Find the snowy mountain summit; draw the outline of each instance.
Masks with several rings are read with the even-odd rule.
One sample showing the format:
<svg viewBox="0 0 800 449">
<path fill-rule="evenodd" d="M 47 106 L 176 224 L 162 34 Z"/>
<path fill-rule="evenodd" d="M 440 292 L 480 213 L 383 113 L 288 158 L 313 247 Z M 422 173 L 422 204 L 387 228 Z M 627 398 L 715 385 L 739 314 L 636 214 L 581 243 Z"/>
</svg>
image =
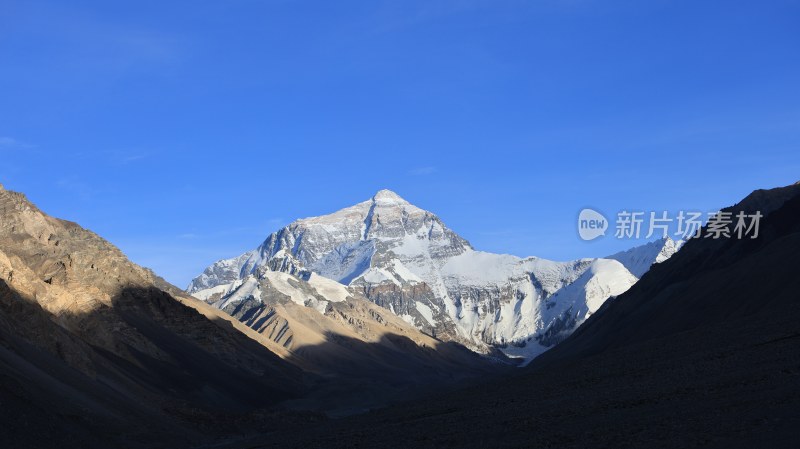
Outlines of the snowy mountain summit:
<svg viewBox="0 0 800 449">
<path fill-rule="evenodd" d="M 191 282 L 186 291 L 210 303 L 218 304 L 247 277 L 264 270 L 288 273 L 301 280 L 308 280 L 314 274 L 334 280 L 399 316 L 422 331 L 442 340 L 458 341 L 479 352 L 502 351 L 511 356 L 534 357 L 564 338 L 610 297 L 618 295 L 630 288 L 651 264 L 664 260 L 678 249 L 671 239 L 657 241 L 607 259 L 582 259 L 566 262 L 557 262 L 534 257 L 522 258 L 477 251 L 467 241 L 451 230 L 435 215 L 411 204 L 391 190 L 381 190 L 368 200 L 328 215 L 301 219 L 272 234 L 257 248 L 235 258 L 217 261 Z"/>
</svg>

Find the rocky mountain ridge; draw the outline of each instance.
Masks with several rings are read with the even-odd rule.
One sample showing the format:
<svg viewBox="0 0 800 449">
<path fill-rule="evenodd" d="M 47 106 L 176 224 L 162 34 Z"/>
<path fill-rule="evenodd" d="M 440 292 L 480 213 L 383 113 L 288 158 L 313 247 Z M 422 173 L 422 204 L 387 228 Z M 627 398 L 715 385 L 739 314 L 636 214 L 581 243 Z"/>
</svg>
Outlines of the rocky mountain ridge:
<svg viewBox="0 0 800 449">
<path fill-rule="evenodd" d="M 434 214 L 415 206 L 391 191 L 381 190 L 368 200 L 327 215 L 298 220 L 271 235 L 257 248 L 235 258 L 218 261 L 193 280 L 186 292 L 213 304 L 243 279 L 263 269 L 288 273 L 305 280 L 314 274 L 339 282 L 351 291 L 390 311 L 424 332 L 441 340 L 459 342 L 485 354 L 499 348 L 510 355 L 531 359 L 559 341 L 596 310 L 604 300 L 628 290 L 650 265 L 665 260 L 678 249 L 671 239 L 654 242 L 625 256 L 557 262 L 534 257 L 524 258 L 477 251 L 463 238 L 450 229 Z"/>
</svg>

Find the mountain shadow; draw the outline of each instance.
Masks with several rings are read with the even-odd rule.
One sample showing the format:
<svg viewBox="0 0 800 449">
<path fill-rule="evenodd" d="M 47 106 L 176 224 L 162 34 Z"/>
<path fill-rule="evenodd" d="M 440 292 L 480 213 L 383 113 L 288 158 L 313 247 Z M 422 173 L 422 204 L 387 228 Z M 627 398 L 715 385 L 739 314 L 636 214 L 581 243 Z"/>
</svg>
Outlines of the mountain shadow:
<svg viewBox="0 0 800 449">
<path fill-rule="evenodd" d="M 800 243 L 800 183 L 783 188 L 756 191 L 737 204 L 723 210 L 734 215 L 740 211 L 751 214 L 757 211 L 766 216 L 760 221 L 759 238 L 736 239 L 732 224 L 729 229 L 733 238 L 708 238 L 708 230 L 704 228 L 703 237 L 690 240 L 674 258 L 654 266 L 630 291 L 603 307 L 556 350 L 547 353 L 532 363 L 533 368 L 597 354 L 607 350 L 695 331 L 708 327 L 724 327 L 733 332 L 740 328 L 746 329 L 759 322 L 766 333 L 770 328 L 769 321 L 781 319 L 775 315 L 790 313 L 799 305 L 800 269 L 796 261 Z"/>
<path fill-rule="evenodd" d="M 281 424 L 277 419 L 263 419 L 262 415 L 274 413 L 278 403 L 300 395 L 304 390 L 302 372 L 241 333 L 225 331 L 196 311 L 178 302 L 168 294 L 156 288 L 126 288 L 113 299 L 113 307 L 105 307 L 84 315 L 65 318 L 66 325 L 60 325 L 36 303 L 28 300 L 0 279 L 0 433 L 0 447 L 187 447 L 220 435 L 268 429 Z M 288 420 L 300 415 L 285 413 Z"/>
<path fill-rule="evenodd" d="M 460 344 L 449 342 L 440 342 L 434 347 L 420 345 L 406 336 L 389 333 L 382 335 L 379 341 L 367 342 L 351 337 L 328 332 L 325 343 L 305 346 L 293 350 L 289 361 L 302 365 L 311 361 L 324 369 L 314 381 L 305 397 L 287 401 L 284 405 L 290 408 L 322 411 L 334 418 L 367 412 L 400 403 L 421 399 L 506 375 L 513 369 L 509 364 L 499 361 L 493 363 L 480 357 Z"/>
<path fill-rule="evenodd" d="M 599 447 L 633 447 L 794 448 L 800 438 L 800 275 L 800 185 L 754 193 L 729 210 L 760 211 L 764 214 L 759 239 L 693 239 L 671 259 L 653 268 L 633 288 L 602 307 L 569 338 L 539 358 L 517 376 L 433 398 L 323 424 L 301 433 L 280 432 L 229 447 L 547 447 L 570 448 Z"/>
<path fill-rule="evenodd" d="M 282 360 L 224 320 L 210 320 L 158 288 L 127 288 L 120 292 L 109 307 L 66 319 L 75 332 L 56 324 L 48 313 L 0 280 L 0 400 L 3 406 L 0 410 L 0 444 L 4 447 L 191 447 L 228 440 L 236 441 L 291 428 L 296 431 L 327 421 L 316 409 L 334 416 L 350 415 L 471 385 L 480 374 L 496 377 L 509 367 L 481 365 L 482 369 L 458 364 L 460 359 L 473 361 L 476 355 L 459 344 L 442 342 L 440 347 L 422 347 L 404 335 L 385 334 L 379 342 L 371 343 L 332 333 L 325 344 L 298 348 L 294 354 L 303 361 L 328 359 L 319 365 L 329 367 L 329 372 L 307 373 L 300 370 L 292 359 Z M 359 358 L 341 358 L 341 347 L 350 348 Z M 443 363 L 442 353 L 446 353 L 453 366 Z"/>
<path fill-rule="evenodd" d="M 399 318 L 365 300 L 331 304 L 328 318 L 315 310 L 287 302 L 301 309 L 292 349 L 179 290 L 150 271 L 131 262 L 118 248 L 77 224 L 48 216 L 19 193 L 0 188 L 0 427 L 0 447 L 188 447 L 290 428 L 304 428 L 323 419 L 317 410 L 342 414 L 355 413 L 411 397 L 424 387 L 439 391 L 459 384 L 463 379 L 494 372 L 493 365 L 463 348 L 442 344 L 417 332 Z M 329 320 L 304 341 L 299 334 L 316 320 Z M 414 334 L 414 341 L 391 332 Z M 343 335 L 364 337 L 362 342 Z M 341 332 L 319 333 L 320 329 Z"/>
</svg>

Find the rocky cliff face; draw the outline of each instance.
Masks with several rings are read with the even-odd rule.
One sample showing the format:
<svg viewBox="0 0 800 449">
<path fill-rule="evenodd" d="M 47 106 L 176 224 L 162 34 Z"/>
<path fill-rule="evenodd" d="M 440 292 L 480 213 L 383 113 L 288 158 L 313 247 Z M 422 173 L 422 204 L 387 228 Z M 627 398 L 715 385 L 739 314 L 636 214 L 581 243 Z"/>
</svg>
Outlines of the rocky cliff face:
<svg viewBox="0 0 800 449">
<path fill-rule="evenodd" d="M 657 265 L 627 292 L 606 303 L 566 340 L 533 361 L 532 365 L 519 375 L 438 397 L 316 427 L 304 433 L 278 432 L 260 440 L 265 444 L 321 448 L 342 447 L 383 447 L 410 440 L 422 447 L 506 447 L 582 448 L 589 447 L 743 447 L 793 448 L 797 446 L 800 393 L 800 300 L 800 265 L 796 264 L 800 243 L 800 185 L 755 192 L 727 211 L 753 213 L 758 209 L 763 215 L 758 239 L 691 239 L 673 258 Z"/>
<path fill-rule="evenodd" d="M 149 439 L 172 434 L 160 443 L 181 446 L 207 431 L 201 424 L 218 418 L 221 422 L 252 410 L 265 409 L 305 391 L 300 370 L 237 330 L 238 323 L 163 281 L 148 270 L 131 263 L 116 247 L 77 224 L 49 217 L 32 204 L 21 194 L 0 189 L 0 369 L 0 398 L 22 404 L 18 410 L 38 409 L 30 415 L 20 412 L 2 417 L 9 427 L 28 434 L 27 445 L 46 447 L 53 443 L 69 446 L 71 436 L 82 441 L 81 446 L 97 443 L 101 448 L 119 444 L 146 445 Z M 102 442 L 113 438 L 117 443 L 110 445 Z"/>
<path fill-rule="evenodd" d="M 438 217 L 409 203 L 392 191 L 382 190 L 369 200 L 328 215 L 299 220 L 272 234 L 256 249 L 233 259 L 219 261 L 208 268 L 189 285 L 187 292 L 214 302 L 214 293 L 264 268 L 291 273 L 305 279 L 312 273 L 337 281 L 427 333 L 440 339 L 460 342 L 483 353 L 498 347 L 513 355 L 532 357 L 546 349 L 581 322 L 607 298 L 621 293 L 638 280 L 619 261 L 607 261 L 601 264 L 592 259 L 562 262 L 487 253 L 474 250 L 469 243 L 447 227 Z M 637 269 L 656 262 L 656 254 L 636 252 Z M 560 292 L 580 279 L 571 289 Z"/>
<path fill-rule="evenodd" d="M 303 278 L 284 272 L 274 271 L 267 263 L 246 276 L 230 284 L 200 291 L 195 295 L 206 300 L 287 351 L 292 363 L 325 379 L 336 379 L 335 385 L 321 386 L 321 391 L 313 391 L 312 395 L 325 398 L 317 405 L 334 414 L 344 414 L 379 406 L 390 400 L 405 399 L 426 390 L 446 390 L 461 381 L 509 368 L 508 364 L 478 355 L 459 345 L 444 343 L 420 331 L 388 310 L 373 303 L 357 292 L 337 282 L 310 272 Z M 308 404 L 309 400 L 304 400 L 294 406 Z"/>
<path fill-rule="evenodd" d="M 228 270 L 237 260 L 215 272 L 234 283 L 208 289 L 206 299 L 217 307 L 187 295 L 126 258 L 115 246 L 76 224 L 47 216 L 21 194 L 0 189 L 0 393 L 1 445 L 44 447 L 187 447 L 223 435 L 234 435 L 242 428 L 271 431 L 285 423 L 314 418 L 306 410 L 339 414 L 359 412 L 428 391 L 453 388 L 459 381 L 507 368 L 460 347 L 436 340 L 339 283 L 306 270 L 290 253 L 274 254 L 252 273 L 240 278 Z"/>
</svg>

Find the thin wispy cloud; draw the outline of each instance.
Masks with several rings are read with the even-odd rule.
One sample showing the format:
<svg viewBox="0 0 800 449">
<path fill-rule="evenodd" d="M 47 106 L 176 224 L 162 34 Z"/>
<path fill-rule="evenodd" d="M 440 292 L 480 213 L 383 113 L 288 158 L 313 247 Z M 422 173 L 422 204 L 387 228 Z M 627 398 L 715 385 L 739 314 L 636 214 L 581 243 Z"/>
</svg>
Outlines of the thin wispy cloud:
<svg viewBox="0 0 800 449">
<path fill-rule="evenodd" d="M 261 237 L 265 236 L 270 233 L 276 231 L 287 223 L 283 218 L 276 217 L 265 220 L 264 225 L 241 226 L 224 229 L 220 229 L 204 233 L 190 231 L 176 235 L 179 240 L 191 240 L 214 239 L 236 235 L 246 234 Z"/>
<path fill-rule="evenodd" d="M 104 150 L 84 150 L 71 153 L 71 158 L 76 159 L 82 159 L 96 161 L 101 161 L 108 164 L 115 165 L 125 165 L 143 160 L 150 157 L 153 153 L 142 149 L 133 148 L 121 150 L 116 149 L 112 150 L 102 149 Z"/>
<path fill-rule="evenodd" d="M 120 162 L 123 164 L 126 164 L 138 161 L 146 158 L 149 156 L 146 154 L 133 154 L 131 155 L 122 157 Z"/>
<path fill-rule="evenodd" d="M 19 149 L 26 148 L 33 148 L 33 145 L 30 144 L 11 137 L 5 136 L 0 136 L 0 148 L 15 148 Z"/>
<path fill-rule="evenodd" d="M 71 194 L 84 200 L 91 198 L 97 193 L 97 190 L 92 187 L 78 176 L 70 176 L 59 179 L 56 183 L 56 186 L 60 189 L 69 192 Z"/>
<path fill-rule="evenodd" d="M 489 0 L 464 0 L 456 2 L 387 2 L 370 18 L 374 32 L 381 33 L 393 32 L 410 28 L 477 10 L 494 4 Z"/>
<path fill-rule="evenodd" d="M 422 176 L 431 175 L 437 172 L 437 168 L 432 166 L 421 166 L 423 167 L 418 167 L 413 169 L 409 171 L 409 174 L 416 176 Z"/>
<path fill-rule="evenodd" d="M 280 226 L 284 224 L 284 219 L 282 218 L 271 218 L 267 220 L 267 224 L 270 226 Z"/>
<path fill-rule="evenodd" d="M 525 231 L 517 229 L 500 229 L 496 230 L 483 230 L 478 232 L 479 235 L 491 237 L 504 237 L 509 236 L 520 235 Z"/>
<path fill-rule="evenodd" d="M 132 24 L 118 19 L 111 15 L 101 15 L 90 9 L 65 2 L 42 8 L 20 2 L 18 6 L 11 9 L 9 20 L 13 25 L 12 31 L 18 35 L 47 41 L 47 50 L 58 57 L 44 59 L 34 54 L 20 70 L 40 71 L 43 65 L 58 67 L 61 84 L 71 81 L 85 81 L 90 75 L 105 76 L 112 74 L 133 73 L 163 74 L 184 61 L 190 44 L 186 36 L 177 34 L 171 30 L 154 28 L 150 26 Z"/>
</svg>

